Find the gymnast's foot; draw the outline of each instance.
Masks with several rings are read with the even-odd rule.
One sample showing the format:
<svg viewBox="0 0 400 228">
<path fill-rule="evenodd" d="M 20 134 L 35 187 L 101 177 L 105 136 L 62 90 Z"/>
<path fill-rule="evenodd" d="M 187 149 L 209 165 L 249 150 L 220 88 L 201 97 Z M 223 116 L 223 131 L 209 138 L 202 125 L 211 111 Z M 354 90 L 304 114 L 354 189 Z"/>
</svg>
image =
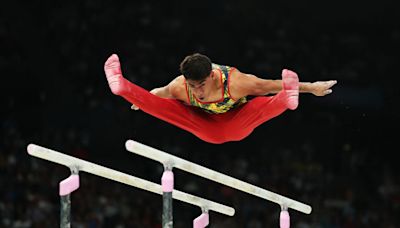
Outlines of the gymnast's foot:
<svg viewBox="0 0 400 228">
<path fill-rule="evenodd" d="M 121 69 L 121 65 L 118 57 L 116 54 L 112 54 L 107 60 L 104 65 L 104 69 L 107 79 L 107 80 L 112 92 L 116 95 L 120 95 L 123 93 L 123 89 L 124 77 L 122 76 Z"/>
<path fill-rule="evenodd" d="M 299 91 L 299 80 L 297 75 L 295 72 L 285 69 L 282 72 L 282 76 L 283 88 L 286 92 L 287 100 L 287 107 L 292 110 L 296 109 L 298 107 Z"/>
</svg>

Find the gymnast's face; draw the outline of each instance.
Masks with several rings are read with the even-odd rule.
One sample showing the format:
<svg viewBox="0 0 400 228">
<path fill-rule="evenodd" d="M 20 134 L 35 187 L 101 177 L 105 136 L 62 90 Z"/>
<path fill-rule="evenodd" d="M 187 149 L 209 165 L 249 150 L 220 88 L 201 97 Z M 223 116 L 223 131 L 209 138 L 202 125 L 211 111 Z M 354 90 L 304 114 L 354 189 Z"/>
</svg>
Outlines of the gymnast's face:
<svg viewBox="0 0 400 228">
<path fill-rule="evenodd" d="M 212 93 L 212 91 L 214 88 L 215 82 L 214 84 L 215 75 L 213 71 L 211 71 L 210 75 L 203 79 L 198 81 L 190 80 L 186 81 L 188 82 L 188 85 L 192 91 L 193 95 L 198 99 L 202 101 L 206 100 L 208 96 Z"/>
</svg>

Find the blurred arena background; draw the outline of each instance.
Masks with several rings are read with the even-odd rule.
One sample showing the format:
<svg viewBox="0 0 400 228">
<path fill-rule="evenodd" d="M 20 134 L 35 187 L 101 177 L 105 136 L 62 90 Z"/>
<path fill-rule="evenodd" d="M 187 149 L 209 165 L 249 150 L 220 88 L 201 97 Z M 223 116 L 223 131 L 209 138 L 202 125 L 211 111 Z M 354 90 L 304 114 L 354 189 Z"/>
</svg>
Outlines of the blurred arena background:
<svg viewBox="0 0 400 228">
<path fill-rule="evenodd" d="M 158 183 L 163 170 L 159 164 L 125 151 L 124 144 L 127 139 L 133 139 L 213 169 L 311 205 L 314 211 L 308 215 L 289 210 L 294 228 L 379 227 L 391 228 L 400 227 L 400 179 L 397 155 L 398 149 L 399 105 L 400 16 L 393 1 L 237 1 L 111 1 L 33 1 L 29 2 L 7 1 L 0 7 L 0 99 L 1 103 L 0 142 L 0 227 L 20 228 L 59 227 L 59 211 L 58 182 L 69 176 L 69 169 L 31 157 L 25 151 L 29 142 L 44 146 Z M 104 61 L 113 53 L 119 54 L 124 74 L 128 79 L 149 90 L 165 84 L 178 75 L 179 61 L 192 52 L 200 52 L 209 56 L 214 62 L 233 66 L 264 78 L 279 79 L 281 70 L 286 67 L 297 72 L 301 81 L 338 80 L 331 95 L 322 98 L 301 93 L 299 109 L 285 113 L 259 127 L 246 140 L 218 145 L 207 144 L 186 132 L 139 111 L 132 111 L 126 101 L 112 94 L 108 87 L 103 70 Z M 72 194 L 72 227 L 161 228 L 161 196 L 82 173 L 80 189 Z M 210 227 L 249 228 L 278 227 L 279 209 L 277 205 L 177 170 L 175 188 L 234 207 L 237 213 L 233 218 L 210 213 Z M 201 210 L 174 200 L 174 224 L 176 228 L 188 227 Z"/>
</svg>

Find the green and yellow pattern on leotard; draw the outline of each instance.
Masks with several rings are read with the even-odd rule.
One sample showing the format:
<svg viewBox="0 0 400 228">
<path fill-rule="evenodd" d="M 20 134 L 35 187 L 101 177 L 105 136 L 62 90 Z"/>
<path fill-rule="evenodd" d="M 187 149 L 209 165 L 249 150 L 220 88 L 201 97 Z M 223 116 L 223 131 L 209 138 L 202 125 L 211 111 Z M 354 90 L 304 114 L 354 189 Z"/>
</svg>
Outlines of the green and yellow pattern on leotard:
<svg viewBox="0 0 400 228">
<path fill-rule="evenodd" d="M 243 97 L 237 100 L 232 99 L 229 93 L 228 88 L 228 81 L 231 71 L 235 69 L 232 67 L 222 65 L 214 64 L 212 65 L 213 69 L 220 69 L 222 73 L 222 82 L 224 86 L 224 95 L 222 101 L 213 103 L 209 103 L 207 102 L 203 103 L 197 100 L 192 93 L 190 87 L 186 85 L 188 93 L 190 104 L 193 106 L 201 108 L 205 111 L 209 113 L 215 114 L 219 114 L 224 113 L 238 106 L 247 102 L 247 98 Z"/>
</svg>

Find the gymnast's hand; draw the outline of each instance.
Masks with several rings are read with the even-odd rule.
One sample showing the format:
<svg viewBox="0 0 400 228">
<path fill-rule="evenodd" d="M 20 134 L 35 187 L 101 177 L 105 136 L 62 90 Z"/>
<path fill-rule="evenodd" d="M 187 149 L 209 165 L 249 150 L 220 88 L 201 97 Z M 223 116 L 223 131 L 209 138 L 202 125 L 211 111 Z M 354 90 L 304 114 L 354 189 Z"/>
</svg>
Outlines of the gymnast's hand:
<svg viewBox="0 0 400 228">
<path fill-rule="evenodd" d="M 135 110 L 139 110 L 139 109 L 136 105 L 132 104 L 131 109 L 137 111 Z"/>
<path fill-rule="evenodd" d="M 335 80 L 330 80 L 328 81 L 319 81 L 311 83 L 310 86 L 311 87 L 310 92 L 316 96 L 324 96 L 329 94 L 333 92 L 332 91 L 331 87 L 335 85 L 338 82 Z"/>
</svg>

